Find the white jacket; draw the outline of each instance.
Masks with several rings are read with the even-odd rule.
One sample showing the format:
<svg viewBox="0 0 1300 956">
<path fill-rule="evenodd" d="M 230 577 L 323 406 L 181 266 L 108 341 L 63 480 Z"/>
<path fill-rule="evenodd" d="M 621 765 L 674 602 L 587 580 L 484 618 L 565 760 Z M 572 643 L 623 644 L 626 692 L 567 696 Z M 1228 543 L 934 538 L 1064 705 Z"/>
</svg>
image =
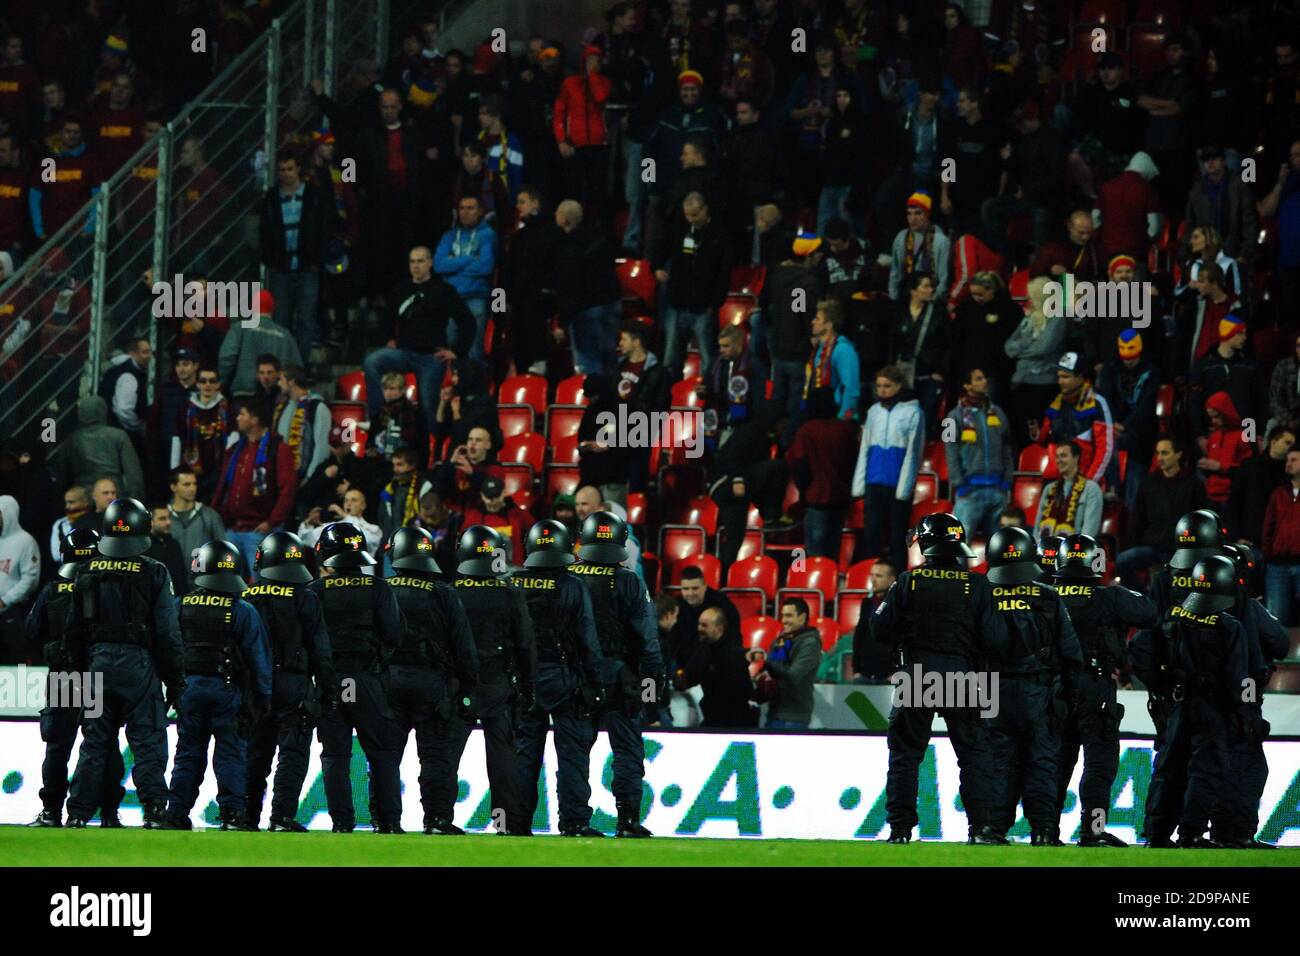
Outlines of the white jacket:
<svg viewBox="0 0 1300 956">
<path fill-rule="evenodd" d="M 0 529 L 0 599 L 4 604 L 6 610 L 23 603 L 35 595 L 40 576 L 40 561 L 39 546 L 35 538 L 21 527 L 19 520 L 19 504 L 13 496 L 3 495 L 0 499 L 0 519 L 4 526 Z"/>
</svg>

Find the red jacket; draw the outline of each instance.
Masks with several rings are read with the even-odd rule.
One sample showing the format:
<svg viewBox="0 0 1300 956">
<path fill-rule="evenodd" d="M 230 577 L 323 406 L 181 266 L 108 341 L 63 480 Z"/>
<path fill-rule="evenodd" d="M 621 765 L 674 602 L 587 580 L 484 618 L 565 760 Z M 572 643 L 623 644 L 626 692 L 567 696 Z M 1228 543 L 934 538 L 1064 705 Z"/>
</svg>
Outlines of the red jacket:
<svg viewBox="0 0 1300 956">
<path fill-rule="evenodd" d="M 607 141 L 604 117 L 604 105 L 609 97 L 612 84 L 610 79 L 598 73 L 570 76 L 563 81 L 554 105 L 553 132 L 557 143 L 568 143 L 574 147 L 603 146 Z"/>
<path fill-rule="evenodd" d="M 1273 490 L 1269 498 L 1264 519 L 1262 538 L 1262 548 L 1267 559 L 1287 559 L 1300 561 L 1300 498 L 1293 484 L 1289 482 Z"/>
<path fill-rule="evenodd" d="M 505 510 L 495 513 L 486 512 L 480 503 L 467 509 L 462 524 L 462 529 L 477 524 L 485 525 L 496 529 L 510 544 L 512 564 L 521 565 L 524 559 L 524 542 L 533 522 L 531 515 L 511 500 L 507 498 Z"/>
<path fill-rule="evenodd" d="M 1206 456 L 1221 463 L 1221 470 L 1217 472 L 1206 472 L 1205 481 L 1207 495 L 1213 502 L 1226 503 L 1230 495 L 1233 476 L 1237 468 L 1254 454 L 1251 446 L 1242 440 L 1240 416 L 1227 392 L 1217 392 L 1206 399 L 1205 406 L 1219 412 L 1223 419 L 1223 427 L 1208 432 Z"/>
<path fill-rule="evenodd" d="M 833 506 L 847 504 L 851 497 L 851 482 L 858 452 L 857 424 L 843 419 L 813 419 L 800 426 L 787 455 L 796 484 L 800 487 L 802 499 L 806 505 Z"/>
<path fill-rule="evenodd" d="M 1100 248 L 1106 260 L 1120 253 L 1132 254 L 1139 262 L 1144 262 L 1150 241 L 1147 230 L 1149 213 L 1160 212 L 1159 203 L 1154 189 L 1141 174 L 1132 170 L 1127 170 L 1100 185 L 1097 206 L 1101 214 Z"/>
<path fill-rule="evenodd" d="M 242 439 L 225 451 L 212 504 L 228 528 L 242 532 L 251 531 L 264 522 L 275 528 L 289 521 L 297 488 L 297 475 L 292 449 L 273 431 L 267 445 L 266 479 L 267 487 L 261 494 L 254 493 L 253 480 L 259 444 Z"/>
</svg>

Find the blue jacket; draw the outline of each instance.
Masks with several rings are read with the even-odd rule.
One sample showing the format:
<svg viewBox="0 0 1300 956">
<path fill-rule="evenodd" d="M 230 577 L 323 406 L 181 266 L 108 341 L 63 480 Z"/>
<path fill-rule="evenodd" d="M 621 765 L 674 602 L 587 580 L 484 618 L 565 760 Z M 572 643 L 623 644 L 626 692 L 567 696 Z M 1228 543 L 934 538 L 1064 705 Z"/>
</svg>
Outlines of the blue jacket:
<svg viewBox="0 0 1300 956">
<path fill-rule="evenodd" d="M 487 298 L 497 259 L 497 239 L 495 231 L 486 222 L 481 222 L 472 230 L 457 226 L 445 233 L 438 244 L 434 259 L 434 269 L 464 298 Z"/>
<path fill-rule="evenodd" d="M 831 383 L 838 409 L 838 418 L 852 420 L 857 418 L 861 387 L 860 380 L 859 359 L 856 350 L 848 339 L 842 336 L 837 336 L 830 355 Z M 819 342 L 813 354 L 813 369 L 820 364 L 825 346 L 825 342 Z M 812 387 L 811 383 L 806 383 L 808 388 Z"/>
<path fill-rule="evenodd" d="M 863 496 L 867 484 L 894 486 L 896 501 L 911 501 L 923 450 L 924 436 L 923 415 L 916 398 L 903 398 L 902 394 L 888 409 L 882 401 L 870 406 L 863 432 L 858 461 L 853 477 L 852 496 Z"/>
</svg>

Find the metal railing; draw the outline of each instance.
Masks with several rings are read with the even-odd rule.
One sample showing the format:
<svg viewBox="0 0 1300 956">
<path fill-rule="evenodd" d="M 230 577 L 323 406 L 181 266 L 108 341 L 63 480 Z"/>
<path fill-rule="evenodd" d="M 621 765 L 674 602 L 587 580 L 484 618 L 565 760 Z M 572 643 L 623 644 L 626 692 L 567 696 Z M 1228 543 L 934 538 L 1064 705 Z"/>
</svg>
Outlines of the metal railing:
<svg viewBox="0 0 1300 956">
<path fill-rule="evenodd" d="M 413 5 L 389 0 L 299 0 L 103 185 L 99 192 L 0 286 L 0 437 L 61 435 L 77 423 L 70 417 L 78 397 L 95 392 L 107 356 L 140 334 L 149 336 L 157 352 L 183 333 L 203 335 L 202 318 L 155 318 L 152 282 L 173 280 L 253 281 L 259 277 L 258 210 L 263 191 L 273 183 L 275 150 L 321 121 L 308 87 L 319 76 L 330 94 L 340 73 L 362 58 L 386 61 L 393 4 L 405 15 Z"/>
</svg>

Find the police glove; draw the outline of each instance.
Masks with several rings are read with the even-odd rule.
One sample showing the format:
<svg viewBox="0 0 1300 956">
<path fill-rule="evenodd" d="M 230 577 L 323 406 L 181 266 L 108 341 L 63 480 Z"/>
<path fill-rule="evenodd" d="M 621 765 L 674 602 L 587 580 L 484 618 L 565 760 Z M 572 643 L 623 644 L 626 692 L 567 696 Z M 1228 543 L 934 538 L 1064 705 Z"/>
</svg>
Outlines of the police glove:
<svg viewBox="0 0 1300 956">
<path fill-rule="evenodd" d="M 179 715 L 180 711 L 180 702 L 185 690 L 186 684 L 183 678 L 166 684 L 166 695 L 165 699 L 167 708 L 174 711 Z"/>
</svg>

